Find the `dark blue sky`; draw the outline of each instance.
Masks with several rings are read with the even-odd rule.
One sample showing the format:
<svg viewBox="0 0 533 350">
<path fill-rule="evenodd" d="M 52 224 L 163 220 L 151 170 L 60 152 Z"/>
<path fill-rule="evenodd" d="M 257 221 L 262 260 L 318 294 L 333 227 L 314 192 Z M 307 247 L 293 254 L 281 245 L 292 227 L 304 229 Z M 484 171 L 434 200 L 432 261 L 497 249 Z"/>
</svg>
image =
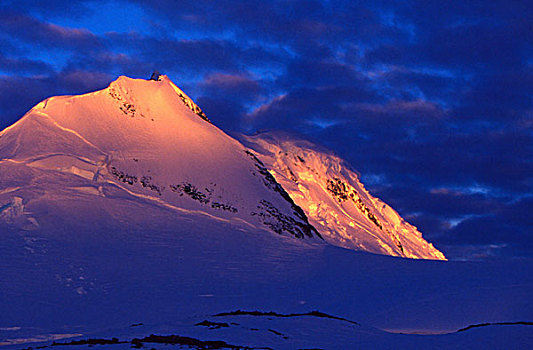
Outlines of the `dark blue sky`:
<svg viewBox="0 0 533 350">
<path fill-rule="evenodd" d="M 504 256 L 533 256 L 533 4 L 530 0 L 452 1 L 417 0 L 395 1 L 266 1 L 262 0 L 232 1 L 142 1 L 3 0 L 0 4 L 0 130 L 12 123 L 43 98 L 59 94 L 76 94 L 106 87 L 117 75 L 148 77 L 154 68 L 169 76 L 199 103 L 211 120 L 226 131 L 253 132 L 259 130 L 282 129 L 302 134 L 333 149 L 358 169 L 366 186 L 419 228 L 427 238 L 451 258 L 478 258 Z"/>
</svg>

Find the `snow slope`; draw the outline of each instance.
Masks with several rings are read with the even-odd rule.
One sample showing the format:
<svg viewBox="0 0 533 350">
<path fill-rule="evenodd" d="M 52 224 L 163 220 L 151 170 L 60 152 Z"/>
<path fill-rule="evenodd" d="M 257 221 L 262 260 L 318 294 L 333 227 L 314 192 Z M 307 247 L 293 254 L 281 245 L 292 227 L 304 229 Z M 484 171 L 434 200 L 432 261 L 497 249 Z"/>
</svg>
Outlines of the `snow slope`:
<svg viewBox="0 0 533 350">
<path fill-rule="evenodd" d="M 311 222 L 329 243 L 347 248 L 394 256 L 429 259 L 445 259 L 443 254 L 422 238 L 422 234 L 413 226 L 408 223 L 395 211 L 389 206 L 373 196 L 365 189 L 358 176 L 344 161 L 329 152 L 320 150 L 314 145 L 306 141 L 296 139 L 280 133 L 264 133 L 253 136 L 241 136 L 245 144 L 256 151 L 277 180 L 287 191 L 297 204 L 305 211 Z"/>
</svg>

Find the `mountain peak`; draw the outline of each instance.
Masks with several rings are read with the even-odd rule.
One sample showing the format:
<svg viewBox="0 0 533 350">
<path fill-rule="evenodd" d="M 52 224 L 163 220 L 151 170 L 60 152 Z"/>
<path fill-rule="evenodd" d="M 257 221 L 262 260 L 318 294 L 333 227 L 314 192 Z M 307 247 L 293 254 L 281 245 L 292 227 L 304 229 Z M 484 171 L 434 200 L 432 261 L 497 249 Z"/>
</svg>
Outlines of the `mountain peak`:
<svg viewBox="0 0 533 350">
<path fill-rule="evenodd" d="M 123 75 L 119 77 L 109 85 L 108 89 L 112 91 L 118 90 L 122 91 L 131 92 L 136 95 L 142 94 L 144 98 L 146 94 L 155 90 L 165 90 L 173 91 L 185 106 L 204 120 L 211 123 L 201 108 L 166 75 L 158 75 L 157 79 L 139 79 L 131 78 Z M 167 95 L 167 97 L 172 98 L 172 95 Z M 145 97 L 149 98 L 151 97 L 147 96 Z"/>
<path fill-rule="evenodd" d="M 130 206 L 136 220 L 143 215 L 138 209 L 150 205 L 175 213 L 182 221 L 211 220 L 237 226 L 244 231 L 259 232 L 264 230 L 300 238 L 323 238 L 329 243 L 347 248 L 383 254 L 415 258 L 445 259 L 444 255 L 423 239 L 421 233 L 402 219 L 394 210 L 368 193 L 353 170 L 330 152 L 321 150 L 309 142 L 272 134 L 264 134 L 244 139 L 248 148 L 209 122 L 198 106 L 164 74 L 156 80 L 138 79 L 120 76 L 105 89 L 79 96 L 56 96 L 41 102 L 14 125 L 0 133 L 0 183 L 14 183 L 14 191 L 0 193 L 0 206 L 14 202 L 16 196 L 27 210 L 16 212 L 22 217 L 37 210 L 42 201 L 87 223 L 97 216 L 93 208 L 104 208 L 105 215 L 121 221 L 133 219 L 129 213 L 117 218 L 109 197 L 129 199 L 115 205 Z M 11 221 L 20 222 L 29 227 L 39 227 L 50 218 L 45 216 Z M 68 203 L 77 203 L 81 196 L 88 205 L 73 214 Z M 143 227 L 158 224 L 147 218 L 141 222 Z M 59 222 L 48 225 L 61 230 Z M 53 217 L 65 216 L 54 212 Z"/>
</svg>

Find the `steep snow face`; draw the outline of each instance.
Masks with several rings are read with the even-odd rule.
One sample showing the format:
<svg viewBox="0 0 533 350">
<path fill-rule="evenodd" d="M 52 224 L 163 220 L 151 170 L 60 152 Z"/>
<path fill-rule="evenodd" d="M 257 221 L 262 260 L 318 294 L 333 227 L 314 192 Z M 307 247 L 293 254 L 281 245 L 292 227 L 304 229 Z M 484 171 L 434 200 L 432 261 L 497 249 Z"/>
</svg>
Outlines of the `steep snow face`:
<svg viewBox="0 0 533 350">
<path fill-rule="evenodd" d="M 52 97 L 38 104 L 18 122 L 0 133 L 0 173 L 7 174 L 9 168 L 15 168 L 29 179 L 21 186 L 26 192 L 30 183 L 35 189 L 30 196 L 36 201 L 38 197 L 57 198 L 67 183 L 64 176 L 73 175 L 82 182 L 74 186 L 80 191 L 94 195 L 93 207 L 104 207 L 106 188 L 112 185 L 140 200 L 151 202 L 159 207 L 184 213 L 201 213 L 204 217 L 224 221 L 238 222 L 249 229 L 266 228 L 277 233 L 291 235 L 298 238 L 309 237 L 318 238 L 319 234 L 309 223 L 304 213 L 292 200 L 259 161 L 238 142 L 210 123 L 206 116 L 194 102 L 164 75 L 158 80 L 145 80 L 120 77 L 104 90 L 79 96 Z M 25 206 L 31 200 L 18 194 L 22 190 L 15 190 L 1 197 L 0 206 L 9 205 L 12 212 L 13 198 L 20 197 Z M 14 178 L 3 178 L 3 182 L 7 184 Z M 46 186 L 38 181 L 47 179 Z"/>
<path fill-rule="evenodd" d="M 351 249 L 402 257 L 445 260 L 445 256 L 424 239 L 418 229 L 408 223 L 392 208 L 370 194 L 360 181 L 357 174 L 338 157 L 327 152 L 318 150 L 316 146 L 308 142 L 269 133 L 252 136 L 243 136 L 242 139 L 245 144 L 255 150 L 277 180 L 308 216 L 311 222 L 329 243 Z"/>
</svg>

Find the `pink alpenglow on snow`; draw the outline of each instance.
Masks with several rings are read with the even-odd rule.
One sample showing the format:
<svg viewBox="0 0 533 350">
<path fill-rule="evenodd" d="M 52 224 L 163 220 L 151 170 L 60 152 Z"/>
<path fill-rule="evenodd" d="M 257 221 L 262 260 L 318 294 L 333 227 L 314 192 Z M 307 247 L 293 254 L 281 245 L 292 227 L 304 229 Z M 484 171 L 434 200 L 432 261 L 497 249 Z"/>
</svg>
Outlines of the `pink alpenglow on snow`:
<svg viewBox="0 0 533 350">
<path fill-rule="evenodd" d="M 79 182 L 82 178 L 87 182 L 82 186 L 75 186 L 76 191 L 92 192 L 103 198 L 105 187 L 112 185 L 135 197 L 181 213 L 194 213 L 226 222 L 236 222 L 286 235 L 326 242 L 347 248 L 409 258 L 444 259 L 444 255 L 423 239 L 421 234 L 404 220 L 391 208 L 369 194 L 353 172 L 336 156 L 318 151 L 309 143 L 287 139 L 282 142 L 270 137 L 243 137 L 249 149 L 213 125 L 202 110 L 165 75 L 152 80 L 132 79 L 122 76 L 103 90 L 79 96 L 52 97 L 38 104 L 18 122 L 1 133 L 0 148 L 4 161 L 26 165 L 26 169 L 60 172 L 64 176 L 73 175 Z M 38 223 L 40 218 L 32 217 Z"/>
</svg>

